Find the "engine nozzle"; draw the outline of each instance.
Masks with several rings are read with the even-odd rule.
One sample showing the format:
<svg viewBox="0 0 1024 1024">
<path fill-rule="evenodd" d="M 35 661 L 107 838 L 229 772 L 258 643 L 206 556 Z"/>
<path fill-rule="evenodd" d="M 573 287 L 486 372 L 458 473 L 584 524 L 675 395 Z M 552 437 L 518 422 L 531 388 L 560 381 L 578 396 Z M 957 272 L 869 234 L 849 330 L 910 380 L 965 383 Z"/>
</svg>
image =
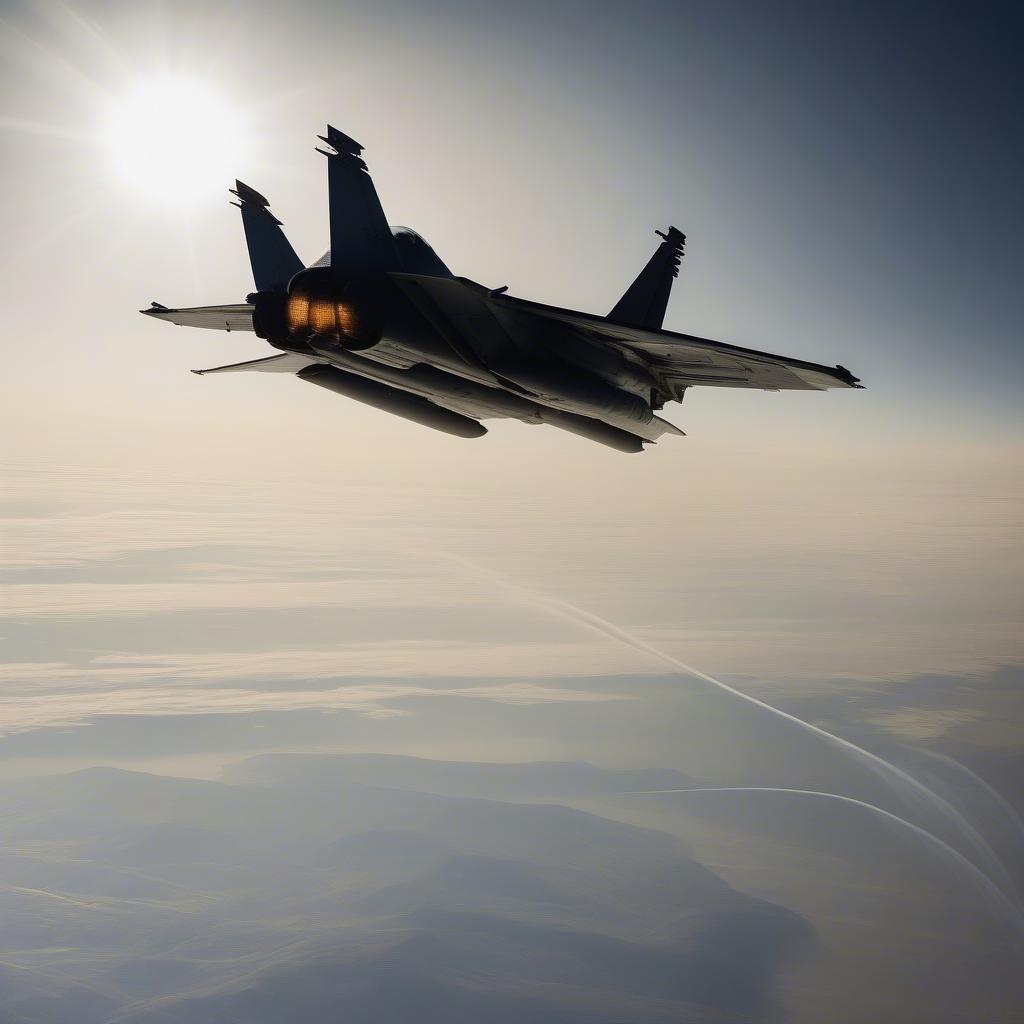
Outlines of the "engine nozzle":
<svg viewBox="0 0 1024 1024">
<path fill-rule="evenodd" d="M 340 278 L 327 267 L 317 267 L 301 271 L 290 280 L 286 294 L 266 292 L 253 295 L 254 311 L 253 325 L 258 335 L 272 342 L 290 347 L 316 336 L 333 339 L 349 350 L 369 349 L 380 340 L 383 332 L 384 308 L 381 282 L 371 277 Z"/>
</svg>

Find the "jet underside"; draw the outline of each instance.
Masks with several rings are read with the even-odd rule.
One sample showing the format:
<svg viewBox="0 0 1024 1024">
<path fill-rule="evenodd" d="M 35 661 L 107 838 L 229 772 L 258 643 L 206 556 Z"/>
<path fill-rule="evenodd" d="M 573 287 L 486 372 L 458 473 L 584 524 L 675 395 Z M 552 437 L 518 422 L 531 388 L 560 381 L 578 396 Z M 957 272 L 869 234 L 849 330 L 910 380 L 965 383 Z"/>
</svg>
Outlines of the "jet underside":
<svg viewBox="0 0 1024 1024">
<path fill-rule="evenodd" d="M 286 372 L 354 400 L 456 436 L 473 437 L 487 433 L 481 420 L 507 418 L 558 427 L 621 451 L 636 452 L 665 435 L 683 432 L 656 414 L 667 402 L 679 402 L 690 386 L 741 387 L 769 390 L 818 390 L 859 385 L 843 367 L 828 367 L 662 330 L 661 326 L 686 237 L 670 227 L 654 255 L 607 318 L 533 303 L 452 275 L 430 246 L 412 230 L 388 225 L 357 143 L 330 127 L 326 137 L 329 177 L 331 250 L 311 267 L 302 264 L 261 195 L 239 181 L 236 190 L 257 290 L 243 304 L 177 309 L 154 304 L 145 314 L 181 325 L 212 329 L 253 331 L 279 351 L 277 355 L 195 373 Z"/>
</svg>

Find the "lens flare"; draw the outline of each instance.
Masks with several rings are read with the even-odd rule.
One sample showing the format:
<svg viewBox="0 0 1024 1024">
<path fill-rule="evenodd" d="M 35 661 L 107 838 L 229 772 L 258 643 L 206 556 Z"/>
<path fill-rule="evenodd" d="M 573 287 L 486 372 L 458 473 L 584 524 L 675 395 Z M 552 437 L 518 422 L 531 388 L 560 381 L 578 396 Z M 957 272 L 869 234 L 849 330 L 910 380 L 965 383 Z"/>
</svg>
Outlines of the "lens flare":
<svg viewBox="0 0 1024 1024">
<path fill-rule="evenodd" d="M 221 188 L 234 176 L 246 154 L 245 135 L 238 113 L 212 88 L 199 80 L 169 76 L 142 82 L 112 107 L 106 126 L 106 143 L 112 162 L 120 177 L 128 184 L 163 202 L 189 201 L 206 194 L 219 196 Z"/>
</svg>

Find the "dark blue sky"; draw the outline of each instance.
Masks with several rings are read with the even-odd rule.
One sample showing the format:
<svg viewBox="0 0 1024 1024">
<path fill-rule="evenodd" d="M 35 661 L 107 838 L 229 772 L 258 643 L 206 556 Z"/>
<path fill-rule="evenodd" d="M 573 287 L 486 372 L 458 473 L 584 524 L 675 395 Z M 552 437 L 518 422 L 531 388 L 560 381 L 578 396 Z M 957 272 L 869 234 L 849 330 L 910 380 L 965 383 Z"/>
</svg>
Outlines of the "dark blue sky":
<svg viewBox="0 0 1024 1024">
<path fill-rule="evenodd" d="M 577 95 L 582 80 L 613 101 L 607 130 L 618 131 L 623 110 L 647 128 L 654 151 L 622 153 L 640 184 L 698 169 L 713 195 L 685 187 L 680 218 L 696 244 L 717 227 L 685 204 L 701 205 L 702 197 L 732 205 L 724 231 L 739 226 L 755 243 L 742 272 L 772 276 L 780 259 L 802 282 L 819 318 L 831 305 L 839 332 L 852 321 L 876 334 L 863 340 L 873 385 L 885 387 L 889 360 L 904 378 L 915 372 L 921 389 L 963 390 L 965 401 L 1015 403 L 1022 363 L 1023 203 L 1024 8 L 1020 4 L 915 2 L 727 2 L 716 3 L 551 4 L 519 6 L 500 21 L 477 5 L 448 8 L 452 23 L 467 18 L 478 36 L 515 51 L 526 76 L 560 65 L 567 89 Z"/>
</svg>

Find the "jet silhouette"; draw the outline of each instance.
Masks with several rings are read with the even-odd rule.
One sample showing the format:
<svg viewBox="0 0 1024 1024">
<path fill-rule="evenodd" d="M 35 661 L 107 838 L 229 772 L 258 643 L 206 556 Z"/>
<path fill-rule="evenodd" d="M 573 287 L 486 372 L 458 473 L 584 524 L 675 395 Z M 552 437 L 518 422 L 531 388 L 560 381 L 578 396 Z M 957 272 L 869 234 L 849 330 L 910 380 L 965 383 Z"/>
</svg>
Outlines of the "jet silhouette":
<svg viewBox="0 0 1024 1024">
<path fill-rule="evenodd" d="M 453 274 L 422 236 L 409 228 L 389 225 L 357 142 L 330 126 L 319 151 L 328 161 L 330 249 L 317 263 L 303 265 L 262 195 L 238 180 L 236 189 L 256 290 L 245 303 L 174 309 L 155 303 L 144 314 L 179 325 L 212 329 L 252 331 L 279 352 L 268 357 L 194 372 L 200 374 L 248 371 L 285 373 L 436 430 L 467 438 L 486 434 L 482 419 L 507 418 L 557 427 L 624 452 L 636 452 L 665 435 L 684 432 L 655 413 L 669 402 L 681 402 L 687 389 L 696 386 L 752 388 L 775 391 L 859 387 L 858 379 L 842 366 L 829 367 L 661 329 L 669 297 L 684 249 L 685 235 L 675 227 L 656 232 L 662 240 L 651 258 L 606 317 L 526 301 Z"/>
</svg>

